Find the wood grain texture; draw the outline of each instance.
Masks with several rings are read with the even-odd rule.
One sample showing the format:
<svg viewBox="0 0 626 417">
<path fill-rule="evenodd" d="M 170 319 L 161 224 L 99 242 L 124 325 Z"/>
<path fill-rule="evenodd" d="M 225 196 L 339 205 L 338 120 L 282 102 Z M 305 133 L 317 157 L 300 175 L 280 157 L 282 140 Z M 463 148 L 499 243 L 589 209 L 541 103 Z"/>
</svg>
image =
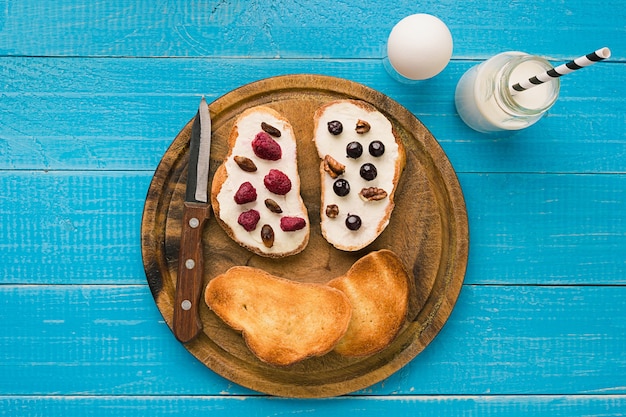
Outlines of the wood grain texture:
<svg viewBox="0 0 626 417">
<path fill-rule="evenodd" d="M 140 1 L 129 3 L 114 3 L 98 0 L 86 5 L 70 0 L 41 3 L 36 0 L 6 1 L 0 12 L 0 55 L 61 56 L 132 56 L 177 57 L 198 56 L 288 58 L 380 58 L 384 56 L 386 40 L 390 31 L 397 21 L 411 13 L 429 13 L 440 17 L 449 26 L 455 41 L 455 57 L 464 58 L 471 57 L 486 58 L 504 50 L 520 49 L 564 59 L 573 58 L 602 46 L 596 41 L 614 42 L 616 33 L 624 35 L 623 22 L 626 16 L 620 0 L 603 1 L 602 7 L 593 7 L 586 1 L 558 3 L 542 0 L 502 4 L 498 2 L 475 3 L 461 11 L 457 3 L 450 0 L 420 4 L 408 0 L 371 2 L 365 3 L 287 0 L 279 4 L 257 0 L 245 2 L 233 1 L 199 1 L 189 4 L 173 0 L 158 2 Z M 624 51 L 616 50 L 617 58 L 625 59 Z"/>
<path fill-rule="evenodd" d="M 525 417 L 529 415 L 543 417 L 578 415 L 612 417 L 621 417 L 626 406 L 626 397 L 619 395 L 543 395 L 495 396 L 491 395 L 471 396 L 409 396 L 391 397 L 380 402 L 376 397 L 345 397 L 334 399 L 314 400 L 271 399 L 255 397 L 167 396 L 81 396 L 77 397 L 41 396 L 0 397 L 0 407 L 13 417 L 30 416 L 30 410 L 44 409 L 51 415 L 70 413 L 83 413 L 89 409 L 89 416 L 124 417 L 145 416 L 147 408 L 154 417 L 184 415 L 189 417 L 217 416 L 248 415 L 297 414 L 305 413 L 311 416 L 326 416 L 333 413 L 374 417 L 389 414 L 400 417 L 447 417 L 451 415 Z"/>
<path fill-rule="evenodd" d="M 466 284 L 569 285 L 626 285 L 626 227 L 623 215 L 626 210 L 626 175 L 586 174 L 472 174 L 458 174 L 467 205 L 471 239 Z M 95 283 L 144 284 L 145 278 L 141 257 L 140 230 L 142 212 L 153 172 L 129 171 L 70 171 L 58 172 L 0 171 L 0 188 L 3 192 L 0 202 L 0 283 L 91 284 Z M 25 189 L 31 198 L 24 199 Z"/>
<path fill-rule="evenodd" d="M 202 325 L 199 314 L 202 293 L 204 289 L 203 280 L 204 263 L 202 237 L 205 224 L 211 213 L 211 208 L 210 204 L 185 202 L 183 205 L 182 226 L 181 238 L 179 247 L 178 262 L 178 275 L 174 300 L 174 308 L 172 326 L 175 335 L 179 341 L 186 343 L 198 336 L 202 329 Z M 159 287 L 152 288 L 153 293 L 158 292 Z M 196 226 L 191 224 L 192 220 L 196 222 Z M 193 263 L 188 267 L 189 259 Z M 183 305 L 189 302 L 189 306 Z"/>
<path fill-rule="evenodd" d="M 607 173 L 626 172 L 626 116 L 622 109 L 626 107 L 626 99 L 615 80 L 626 79 L 626 66 L 613 63 L 602 63 L 563 78 L 560 98 L 544 120 L 524 131 L 486 136 L 473 131 L 464 125 L 456 113 L 453 98 L 456 83 L 463 73 L 478 62 L 453 61 L 440 75 L 417 86 L 401 85 L 387 75 L 380 60 L 147 59 L 96 59 L 0 58 L 0 74 L 6 74 L 0 102 L 0 169 L 57 170 L 154 170 L 170 143 L 192 114 L 201 95 L 212 101 L 242 85 L 276 75 L 303 73 L 313 73 L 347 78 L 375 89 L 392 98 L 418 117 L 439 141 L 457 172 L 480 172 Z M 594 96 L 589 98 L 588 87 L 592 79 Z"/>
<path fill-rule="evenodd" d="M 0 415 L 25 417 L 47 415 L 226 415 L 326 415 L 342 413 L 367 415 L 490 416 L 620 416 L 626 414 L 624 339 L 626 271 L 626 198 L 626 99 L 622 87 L 626 78 L 626 9 L 620 0 L 602 2 L 533 0 L 505 2 L 408 1 L 358 3 L 321 1 L 245 2 L 231 0 L 146 2 L 0 0 L 0 327 Z M 472 241 L 466 280 L 452 316 L 430 346 L 404 368 L 380 383 L 346 397 L 323 400 L 285 400 L 260 396 L 219 377 L 194 358 L 174 338 L 156 308 L 145 280 L 139 244 L 141 213 L 151 177 L 168 146 L 194 112 L 201 94 L 212 100 L 244 84 L 274 75 L 313 73 L 350 79 L 382 92 L 406 107 L 434 134 L 457 172 L 466 198 Z M 547 117 L 531 128 L 514 134 L 487 136 L 471 131 L 458 119 L 453 102 L 454 86 L 467 68 L 504 50 L 523 50 L 560 63 L 603 46 L 612 48 L 612 59 L 563 78 L 560 98 Z M 437 77 L 412 87 L 394 82 L 382 68 L 387 35 L 397 20 L 417 12 L 433 13 L 449 25 L 455 42 L 452 62 Z"/>
<path fill-rule="evenodd" d="M 356 261 L 371 250 L 392 249 L 416 280 L 409 304 L 408 322 L 390 346 L 382 352 L 362 358 L 349 359 L 333 353 L 301 362 L 288 368 L 276 368 L 261 362 L 250 353 L 241 338 L 208 309 L 200 310 L 205 332 L 186 346 L 192 354 L 216 372 L 244 386 L 273 395 L 300 397 L 326 397 L 344 394 L 377 382 L 398 370 L 428 345 L 444 324 L 452 309 L 464 278 L 468 246 L 467 218 L 463 196 L 454 172 L 441 148 L 423 125 L 403 108 L 385 96 L 360 84 L 332 77 L 299 75 L 267 79 L 235 90 L 210 105 L 212 121 L 212 160 L 222 161 L 228 150 L 228 138 L 237 115 L 244 110 L 259 105 L 270 106 L 291 122 L 298 145 L 298 167 L 301 172 L 318 172 L 320 163 L 313 140 L 313 115 L 318 108 L 329 101 L 348 98 L 367 101 L 388 117 L 404 147 L 408 161 L 396 194 L 396 208 L 387 228 L 372 244 L 360 251 L 346 252 L 333 249 L 321 235 L 319 221 L 320 180 L 318 175 L 302 175 L 300 192 L 309 212 L 311 237 L 306 248 L 296 255 L 278 259 L 262 258 L 241 247 L 224 233 L 215 222 L 209 221 L 204 234 L 205 256 L 205 284 L 213 277 L 236 265 L 257 267 L 277 276 L 297 281 L 323 283 L 344 274 Z M 142 253 L 147 276 L 160 311 L 171 327 L 173 289 L 177 286 L 177 271 L 169 260 L 177 257 L 180 247 L 182 194 L 184 189 L 188 156 L 189 128 L 188 123 L 166 152 L 150 186 L 142 221 Z M 211 162 L 210 182 L 218 164 Z"/>
<path fill-rule="evenodd" d="M 76 172 L 70 171 L 50 173 L 40 172 L 0 171 L 2 195 L 0 202 L 0 243 L 2 251 L 1 274 L 3 283 L 26 283 L 75 284 L 85 279 L 89 282 L 112 282 L 139 283 L 144 276 L 140 252 L 140 229 L 141 215 L 152 173 L 133 172 Z"/>
<path fill-rule="evenodd" d="M 438 395 L 500 396 L 505 395 L 572 395 L 621 396 L 626 396 L 626 313 L 623 308 L 626 286 L 482 286 L 464 285 L 452 315 L 443 329 L 425 350 L 401 370 L 379 383 L 354 393 L 360 397 L 378 398 L 384 403 L 383 396 Z M 3 357 L 0 390 L 3 396 L 143 396 L 147 395 L 168 396 L 172 402 L 181 396 L 258 395 L 217 375 L 191 356 L 174 337 L 155 306 L 148 287 L 141 285 L 0 285 L 0 298 L 5 303 L 0 311 L 0 352 Z M 294 402 L 292 412 L 298 410 L 302 403 Z M 582 400 L 562 399 L 567 404 Z"/>
</svg>

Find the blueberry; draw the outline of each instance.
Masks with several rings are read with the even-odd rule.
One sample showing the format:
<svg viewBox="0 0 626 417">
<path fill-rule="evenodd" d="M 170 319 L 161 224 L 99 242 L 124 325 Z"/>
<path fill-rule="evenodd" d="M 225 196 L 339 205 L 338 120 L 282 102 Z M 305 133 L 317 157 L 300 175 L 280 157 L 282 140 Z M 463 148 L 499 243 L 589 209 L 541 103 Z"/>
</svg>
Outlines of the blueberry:
<svg viewBox="0 0 626 417">
<path fill-rule="evenodd" d="M 343 130 L 343 126 L 341 122 L 336 120 L 335 120 L 328 122 L 328 131 L 333 135 L 337 135 L 341 134 Z"/>
<path fill-rule="evenodd" d="M 368 181 L 370 181 L 376 178 L 377 174 L 377 170 L 375 166 L 374 165 L 370 163 L 366 163 L 361 166 L 360 170 L 360 174 L 362 178 Z"/>
<path fill-rule="evenodd" d="M 369 148 L 369 152 L 372 156 L 377 157 L 379 157 L 383 155 L 385 151 L 385 147 L 383 143 L 382 142 L 377 140 L 370 143 Z"/>
<path fill-rule="evenodd" d="M 354 141 L 349 143 L 346 147 L 346 152 L 348 157 L 353 158 L 355 159 L 360 157 L 362 155 L 363 149 L 362 145 L 358 142 Z"/>
<path fill-rule="evenodd" d="M 333 187 L 333 189 L 335 193 L 339 196 L 346 196 L 350 191 L 350 186 L 348 182 L 344 179 L 338 179 L 334 182 Z"/>
<path fill-rule="evenodd" d="M 361 219 L 360 217 L 356 215 L 350 214 L 346 219 L 345 223 L 347 228 L 354 231 L 357 230 L 361 227 Z"/>
</svg>

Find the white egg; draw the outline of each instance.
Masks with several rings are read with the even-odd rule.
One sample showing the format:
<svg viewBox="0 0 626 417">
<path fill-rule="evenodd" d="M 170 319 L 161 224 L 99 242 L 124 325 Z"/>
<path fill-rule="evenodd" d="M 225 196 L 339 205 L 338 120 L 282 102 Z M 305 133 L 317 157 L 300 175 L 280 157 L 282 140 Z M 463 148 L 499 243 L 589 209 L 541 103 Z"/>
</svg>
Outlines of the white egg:
<svg viewBox="0 0 626 417">
<path fill-rule="evenodd" d="M 452 55 L 453 43 L 451 34 L 447 26 L 437 17 L 427 14 L 415 14 L 406 17 L 396 24 L 389 35 L 387 46 L 387 56 L 390 64 L 399 74 L 411 80 L 425 80 L 438 74 L 446 67 Z"/>
</svg>

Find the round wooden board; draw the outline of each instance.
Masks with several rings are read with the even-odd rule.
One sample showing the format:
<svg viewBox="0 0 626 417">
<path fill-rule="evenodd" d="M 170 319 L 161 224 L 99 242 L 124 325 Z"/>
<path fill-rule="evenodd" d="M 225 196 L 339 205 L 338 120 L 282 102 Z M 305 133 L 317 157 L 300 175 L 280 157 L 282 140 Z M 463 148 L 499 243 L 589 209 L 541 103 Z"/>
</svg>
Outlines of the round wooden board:
<svg viewBox="0 0 626 417">
<path fill-rule="evenodd" d="M 240 334 L 229 328 L 202 303 L 201 314 L 203 332 L 185 346 L 195 357 L 215 372 L 238 384 L 267 394 L 290 397 L 324 397 L 341 395 L 367 387 L 388 377 L 410 361 L 430 343 L 447 320 L 459 294 L 465 274 L 468 251 L 468 223 L 463 195 L 455 173 L 444 152 L 428 130 L 404 107 L 382 94 L 363 85 L 342 79 L 315 75 L 290 75 L 261 80 L 233 90 L 209 105 L 212 121 L 211 171 L 209 181 L 227 153 L 227 139 L 236 117 L 245 109 L 259 105 L 272 107 L 287 118 L 293 126 L 298 143 L 298 163 L 301 176 L 301 193 L 309 213 L 312 234 L 307 248 L 299 254 L 279 260 L 260 257 L 242 248 L 228 237 L 212 216 L 206 226 L 203 236 L 205 264 L 204 283 L 235 265 L 250 265 L 292 280 L 306 282 L 324 282 L 344 274 L 357 259 L 372 251 L 386 248 L 394 251 L 414 277 L 408 320 L 396 339 L 382 352 L 365 358 L 347 359 L 332 352 L 322 357 L 309 359 L 286 368 L 270 366 L 257 359 L 247 348 Z M 387 229 L 369 247 L 357 252 L 340 252 L 325 241 L 320 233 L 320 196 L 319 159 L 312 139 L 314 111 L 328 101 L 347 98 L 362 100 L 372 104 L 390 119 L 406 148 L 407 163 L 396 192 L 396 206 Z M 189 135 L 192 126 L 190 121 L 177 136 L 163 157 L 152 180 L 146 200 L 141 227 L 143 261 L 149 285 L 159 309 L 171 329 L 182 209 L 187 171 Z"/>
</svg>

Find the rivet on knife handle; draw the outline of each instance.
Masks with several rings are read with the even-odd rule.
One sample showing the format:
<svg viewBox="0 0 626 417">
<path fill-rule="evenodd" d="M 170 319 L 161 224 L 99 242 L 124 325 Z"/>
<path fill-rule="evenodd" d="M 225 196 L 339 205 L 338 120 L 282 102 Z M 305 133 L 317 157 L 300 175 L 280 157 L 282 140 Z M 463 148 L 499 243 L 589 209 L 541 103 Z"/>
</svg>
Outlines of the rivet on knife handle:
<svg viewBox="0 0 626 417">
<path fill-rule="evenodd" d="M 210 205 L 185 202 L 183 215 L 177 283 L 174 310 L 173 327 L 176 338 L 183 343 L 190 341 L 198 335 L 202 328 L 199 318 L 199 307 L 201 296 L 204 268 L 202 242 L 202 234 L 204 225 L 210 213 Z"/>
</svg>

